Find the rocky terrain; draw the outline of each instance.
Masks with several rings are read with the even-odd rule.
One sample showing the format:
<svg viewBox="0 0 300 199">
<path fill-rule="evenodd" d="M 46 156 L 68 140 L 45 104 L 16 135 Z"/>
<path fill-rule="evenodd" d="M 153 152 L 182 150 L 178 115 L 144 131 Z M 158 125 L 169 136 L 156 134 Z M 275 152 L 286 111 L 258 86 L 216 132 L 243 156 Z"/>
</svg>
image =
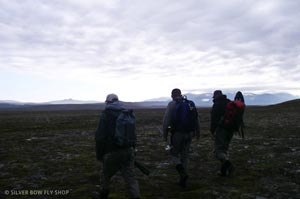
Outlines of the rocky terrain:
<svg viewBox="0 0 300 199">
<path fill-rule="evenodd" d="M 234 175 L 230 177 L 220 177 L 215 174 L 220 164 L 212 157 L 212 141 L 208 130 L 209 124 L 209 108 L 199 108 L 201 127 L 201 136 L 199 141 L 194 140 L 192 145 L 190 165 L 189 169 L 190 175 L 187 189 L 182 189 L 177 184 L 177 175 L 173 166 L 169 164 L 168 155 L 158 129 L 161 125 L 164 109 L 136 109 L 137 123 L 138 143 L 136 159 L 152 170 L 150 176 L 143 175 L 137 168 L 136 172 L 140 185 L 143 199 L 208 198 L 238 198 L 247 199 L 284 198 L 289 199 L 300 198 L 300 123 L 300 100 L 295 100 L 273 106 L 247 107 L 245 114 L 245 140 L 235 135 L 230 148 L 231 159 L 236 168 Z M 97 126 L 100 110 L 52 111 L 10 110 L 12 111 L 0 111 L 0 198 L 10 199 L 21 198 L 51 198 L 86 199 L 91 198 L 92 193 L 99 190 L 99 173 L 102 165 L 96 161 L 94 147 L 94 132 Z M 113 179 L 110 198 L 120 199 L 128 197 L 126 187 L 120 175 L 116 175 Z"/>
</svg>

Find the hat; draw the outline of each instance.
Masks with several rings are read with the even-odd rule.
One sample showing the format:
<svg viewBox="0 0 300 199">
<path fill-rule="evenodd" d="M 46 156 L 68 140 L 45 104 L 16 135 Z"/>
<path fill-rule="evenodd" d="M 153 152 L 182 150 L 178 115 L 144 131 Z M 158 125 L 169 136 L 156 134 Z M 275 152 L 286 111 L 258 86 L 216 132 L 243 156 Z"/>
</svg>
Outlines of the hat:
<svg viewBox="0 0 300 199">
<path fill-rule="evenodd" d="M 111 103 L 117 101 L 118 101 L 118 96 L 117 95 L 112 93 L 112 94 L 107 95 L 105 103 L 106 102 L 107 103 Z"/>
<path fill-rule="evenodd" d="M 171 94 L 172 98 L 179 97 L 181 96 L 181 90 L 177 88 L 176 88 L 172 90 Z"/>
<path fill-rule="evenodd" d="M 213 98 L 216 98 L 224 94 L 222 92 L 221 90 L 215 90 L 213 96 Z"/>
</svg>

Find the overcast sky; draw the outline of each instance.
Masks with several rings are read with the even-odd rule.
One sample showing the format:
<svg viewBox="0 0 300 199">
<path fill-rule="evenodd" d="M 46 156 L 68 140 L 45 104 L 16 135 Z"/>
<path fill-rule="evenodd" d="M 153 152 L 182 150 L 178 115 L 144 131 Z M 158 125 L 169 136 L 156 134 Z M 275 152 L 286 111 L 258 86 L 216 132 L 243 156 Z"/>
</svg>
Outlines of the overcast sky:
<svg viewBox="0 0 300 199">
<path fill-rule="evenodd" d="M 216 89 L 222 89 L 226 92 L 240 90 L 244 92 L 260 93 L 265 92 L 288 92 L 300 96 L 299 81 L 300 69 L 300 0 L 228 0 L 224 1 L 210 0 L 46 0 L 0 0 L 0 100 L 13 100 L 38 102 L 69 98 L 88 100 L 104 101 L 107 94 L 112 93 L 118 94 L 120 99 L 126 101 L 137 101 L 170 95 L 171 89 L 178 87 L 185 93 L 197 93 L 212 92 Z"/>
</svg>

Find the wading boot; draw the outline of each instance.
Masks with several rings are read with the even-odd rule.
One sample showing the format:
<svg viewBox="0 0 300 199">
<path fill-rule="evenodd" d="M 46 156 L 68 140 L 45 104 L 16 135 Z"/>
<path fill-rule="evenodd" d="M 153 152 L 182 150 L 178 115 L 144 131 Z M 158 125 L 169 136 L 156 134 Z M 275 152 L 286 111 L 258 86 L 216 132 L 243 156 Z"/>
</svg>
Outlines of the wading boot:
<svg viewBox="0 0 300 199">
<path fill-rule="evenodd" d="M 109 190 L 104 189 L 100 191 L 100 199 L 107 199 L 109 194 Z"/>
<path fill-rule="evenodd" d="M 234 169 L 233 165 L 232 164 L 229 160 L 227 160 L 222 164 L 220 172 L 220 176 L 229 176 L 233 173 Z"/>
<path fill-rule="evenodd" d="M 178 172 L 180 176 L 179 183 L 179 184 L 182 188 L 186 188 L 187 184 L 187 180 L 189 176 L 188 176 L 184 170 L 184 168 L 182 164 L 178 164 L 177 166 L 176 164 L 176 169 Z"/>
</svg>

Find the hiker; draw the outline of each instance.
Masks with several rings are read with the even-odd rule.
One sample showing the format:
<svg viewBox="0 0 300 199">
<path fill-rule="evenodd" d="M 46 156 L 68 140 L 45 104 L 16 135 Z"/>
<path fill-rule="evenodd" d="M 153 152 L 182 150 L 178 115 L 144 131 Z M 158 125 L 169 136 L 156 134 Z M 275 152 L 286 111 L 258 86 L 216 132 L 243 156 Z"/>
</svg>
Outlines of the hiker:
<svg viewBox="0 0 300 199">
<path fill-rule="evenodd" d="M 244 131 L 245 125 L 243 115 L 242 115 L 241 119 L 241 123 L 240 127 L 237 132 L 238 132 L 238 135 L 244 139 Z M 240 101 L 244 103 L 245 104 L 244 96 L 243 95 L 241 91 L 238 91 L 235 96 L 234 99 L 236 101 Z"/>
<path fill-rule="evenodd" d="M 245 103 L 244 98 L 244 97 L 241 91 L 238 91 L 235 96 L 234 99 L 236 101 L 240 101 L 244 103 Z"/>
<path fill-rule="evenodd" d="M 234 168 L 232 164 L 229 160 L 228 152 L 229 146 L 230 143 L 233 135 L 233 130 L 228 130 L 224 128 L 221 124 L 224 117 L 225 111 L 227 105 L 230 101 L 227 97 L 227 96 L 223 94 L 221 90 L 216 90 L 213 94 L 213 105 L 211 111 L 211 116 L 210 131 L 213 137 L 214 143 L 214 154 L 217 160 L 218 159 L 222 163 L 219 175 L 224 176 L 230 175 L 232 172 Z"/>
<path fill-rule="evenodd" d="M 170 142 L 171 149 L 170 150 L 171 159 L 176 169 L 179 174 L 179 185 L 184 188 L 187 186 L 188 172 L 187 172 L 189 152 L 191 143 L 193 137 L 199 138 L 200 132 L 198 116 L 197 110 L 193 102 L 186 99 L 181 95 L 181 90 L 177 88 L 174 88 L 171 93 L 172 101 L 168 104 L 163 120 L 163 136 L 165 141 L 168 142 L 168 134 L 171 133 Z M 187 128 L 183 128 L 183 126 L 180 126 L 180 122 L 176 116 L 176 112 L 178 112 L 176 109 L 180 106 L 182 102 L 187 102 L 192 104 L 193 112 L 194 115 L 190 122 L 193 126 Z"/>
<path fill-rule="evenodd" d="M 96 145 L 96 155 L 98 160 L 102 162 L 102 171 L 100 180 L 101 184 L 100 197 L 102 199 L 108 198 L 110 181 L 113 175 L 115 175 L 117 171 L 120 171 L 124 179 L 128 186 L 129 190 L 130 197 L 135 199 L 140 198 L 140 191 L 138 182 L 135 177 L 134 168 L 134 147 L 120 147 L 115 143 L 113 135 L 115 135 L 117 118 L 124 109 L 123 105 L 119 100 L 117 94 L 109 94 L 106 98 L 106 103 L 105 110 L 102 112 L 97 130 L 95 135 Z"/>
</svg>

